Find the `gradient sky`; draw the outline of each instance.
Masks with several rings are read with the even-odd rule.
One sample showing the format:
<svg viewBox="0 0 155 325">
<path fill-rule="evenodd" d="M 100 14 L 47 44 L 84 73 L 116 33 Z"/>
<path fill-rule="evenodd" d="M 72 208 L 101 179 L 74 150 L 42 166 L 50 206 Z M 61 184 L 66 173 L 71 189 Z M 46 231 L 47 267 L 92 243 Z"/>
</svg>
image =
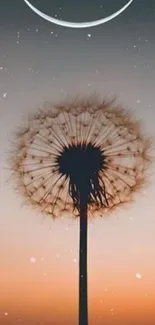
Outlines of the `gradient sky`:
<svg viewBox="0 0 155 325">
<path fill-rule="evenodd" d="M 134 111 L 135 116 L 143 120 L 144 129 L 147 134 L 155 137 L 155 110 L 154 106 L 155 98 L 154 86 L 155 82 L 155 0 L 137 0 L 122 14 L 110 22 L 94 28 L 76 30 L 57 26 L 45 21 L 30 10 L 22 0 L 2 0 L 0 14 L 0 178 L 0 253 L 1 257 L 0 274 L 0 324 L 7 325 L 73 325 L 78 324 L 78 252 L 79 226 L 78 221 L 67 220 L 62 222 L 45 219 L 36 212 L 22 205 L 22 200 L 12 188 L 12 184 L 7 181 L 9 174 L 6 159 L 11 146 L 10 142 L 12 134 L 28 112 L 36 110 L 45 100 L 62 99 L 67 95 L 88 94 L 95 90 L 107 99 L 116 94 L 117 102 Z M 89 271 L 88 275 L 89 285 L 89 325 L 151 325 L 155 324 L 155 205 L 155 176 L 152 168 L 149 186 L 131 207 L 104 219 L 98 219 L 89 224 L 89 250 L 88 257 Z M 30 2 L 48 14 L 55 15 L 66 20 L 79 21 L 97 19 L 112 13 L 125 4 L 128 0 L 115 0 L 75 1 L 64 0 L 60 1 L 40 0 Z"/>
</svg>

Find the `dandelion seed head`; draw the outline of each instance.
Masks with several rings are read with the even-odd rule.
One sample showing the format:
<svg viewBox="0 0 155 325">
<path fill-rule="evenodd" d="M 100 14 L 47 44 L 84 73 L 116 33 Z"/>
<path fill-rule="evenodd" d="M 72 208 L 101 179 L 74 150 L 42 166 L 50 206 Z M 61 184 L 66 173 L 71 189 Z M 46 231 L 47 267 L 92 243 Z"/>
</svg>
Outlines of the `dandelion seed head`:
<svg viewBox="0 0 155 325">
<path fill-rule="evenodd" d="M 143 136 L 141 129 L 141 124 L 133 119 L 128 111 L 121 107 L 114 105 L 114 100 L 110 101 L 100 100 L 96 95 L 82 99 L 79 97 L 56 104 L 47 102 L 37 112 L 29 116 L 27 126 L 19 129 L 16 133 L 16 148 L 15 153 L 12 159 L 12 169 L 14 173 L 17 186 L 27 203 L 54 218 L 69 215 L 79 216 L 79 210 L 81 195 L 88 206 L 88 216 L 104 216 L 106 213 L 111 212 L 117 208 L 133 201 L 134 194 L 144 187 L 147 179 L 146 172 L 151 160 L 149 155 L 149 151 L 152 145 L 152 140 Z"/>
</svg>

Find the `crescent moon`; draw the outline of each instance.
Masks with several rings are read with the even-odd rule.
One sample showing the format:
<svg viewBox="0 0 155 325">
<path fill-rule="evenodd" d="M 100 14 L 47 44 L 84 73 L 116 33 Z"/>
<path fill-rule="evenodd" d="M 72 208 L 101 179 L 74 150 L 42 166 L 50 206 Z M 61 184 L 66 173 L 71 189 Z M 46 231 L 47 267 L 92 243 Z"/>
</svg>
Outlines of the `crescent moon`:
<svg viewBox="0 0 155 325">
<path fill-rule="evenodd" d="M 77 23 L 78 22 L 72 22 L 56 19 L 52 17 L 47 15 L 41 11 L 39 10 L 34 6 L 27 0 L 24 0 L 24 1 L 29 7 L 29 8 L 41 17 L 46 20 L 55 24 L 66 27 L 75 28 L 85 28 L 97 26 L 101 24 L 105 23 L 111 20 L 121 14 L 133 1 L 134 0 L 131 0 L 119 10 L 112 14 L 104 18 L 97 20 L 94 21 Z"/>
</svg>

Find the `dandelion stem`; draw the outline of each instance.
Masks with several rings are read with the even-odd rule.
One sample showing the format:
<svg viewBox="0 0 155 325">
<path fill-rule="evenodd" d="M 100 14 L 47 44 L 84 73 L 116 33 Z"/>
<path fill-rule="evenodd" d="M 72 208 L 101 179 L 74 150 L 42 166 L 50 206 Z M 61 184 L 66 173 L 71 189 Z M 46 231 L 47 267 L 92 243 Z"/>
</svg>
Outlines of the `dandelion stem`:
<svg viewBox="0 0 155 325">
<path fill-rule="evenodd" d="M 83 204 L 82 201 L 83 201 L 81 198 L 80 203 L 80 240 L 79 261 L 79 325 L 88 325 L 88 306 L 87 287 L 87 204 Z"/>
</svg>

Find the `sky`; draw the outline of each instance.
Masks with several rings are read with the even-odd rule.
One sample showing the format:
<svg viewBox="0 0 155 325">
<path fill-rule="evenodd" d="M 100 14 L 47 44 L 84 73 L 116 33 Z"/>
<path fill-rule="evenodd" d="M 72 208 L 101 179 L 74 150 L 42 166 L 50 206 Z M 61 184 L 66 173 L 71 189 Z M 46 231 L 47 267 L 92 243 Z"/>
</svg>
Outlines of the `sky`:
<svg viewBox="0 0 155 325">
<path fill-rule="evenodd" d="M 137 118 L 142 120 L 145 133 L 155 138 L 154 122 L 155 118 L 154 106 L 155 98 L 154 86 L 155 78 L 155 4 L 153 0 L 134 0 L 130 7 L 116 18 L 105 24 L 96 27 L 84 29 L 73 29 L 58 26 L 46 21 L 32 12 L 22 0 L 2 0 L 0 14 L 0 230 L 0 254 L 1 258 L 0 275 L 0 324 L 7 325 L 69 325 L 78 324 L 78 267 L 79 221 L 67 219 L 63 221 L 46 218 L 34 210 L 22 204 L 22 198 L 13 190 L 13 185 L 8 179 L 7 158 L 10 151 L 13 133 L 23 120 L 24 116 L 42 106 L 45 100 L 59 100 L 69 96 L 91 94 L 94 90 L 106 98 L 117 97 L 117 102 L 131 110 Z M 155 211 L 154 207 L 155 185 L 154 167 L 150 172 L 149 185 L 128 209 L 123 209 L 107 218 L 97 219 L 89 223 L 88 245 L 89 325 L 130 325 L 155 325 L 155 258 Z M 125 0 L 68 1 L 31 0 L 31 3 L 46 13 L 63 19 L 77 22 L 95 20 L 111 14 L 126 4 Z"/>
</svg>

